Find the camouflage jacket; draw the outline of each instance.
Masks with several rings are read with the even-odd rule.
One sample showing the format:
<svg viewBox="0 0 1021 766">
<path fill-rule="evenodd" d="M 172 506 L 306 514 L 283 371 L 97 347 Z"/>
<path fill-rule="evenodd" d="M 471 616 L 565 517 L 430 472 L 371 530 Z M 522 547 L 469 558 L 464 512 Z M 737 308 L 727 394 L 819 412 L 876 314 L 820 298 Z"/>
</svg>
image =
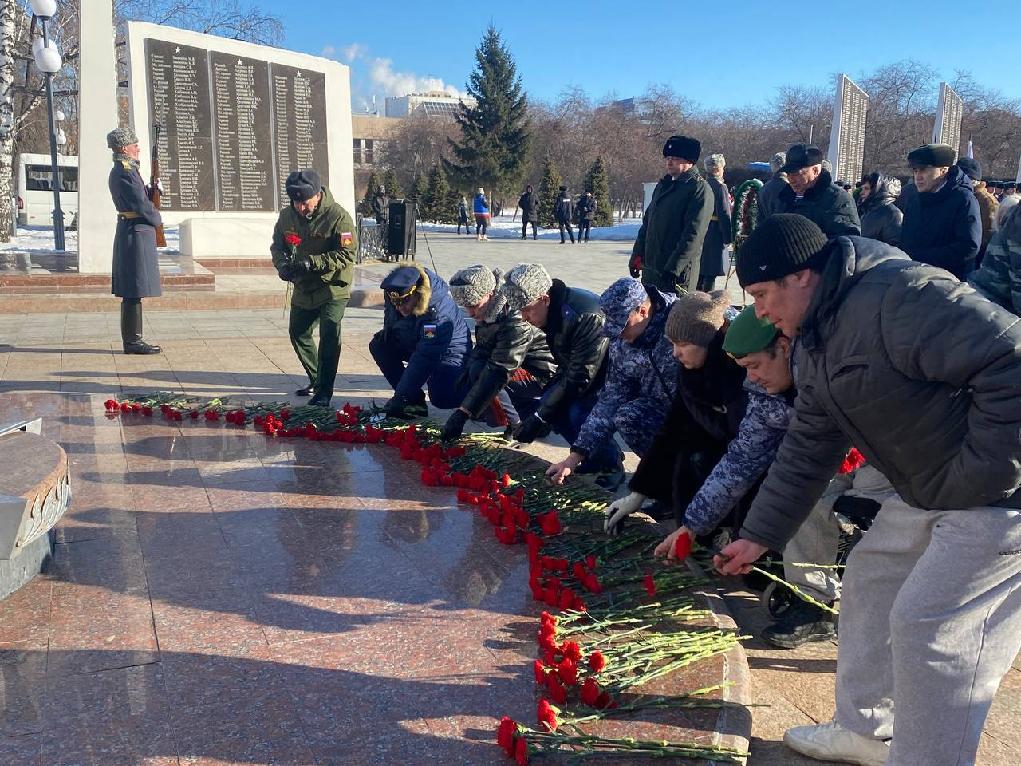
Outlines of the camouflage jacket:
<svg viewBox="0 0 1021 766">
<path fill-rule="evenodd" d="M 979 269 L 970 274 L 968 280 L 982 295 L 1015 314 L 1021 313 L 1021 213 L 1017 213 L 1005 219 L 1003 227 L 993 235 Z"/>
<path fill-rule="evenodd" d="M 785 434 L 793 412 L 793 390 L 787 394 L 769 395 L 757 384 L 746 381 L 744 385 L 748 395 L 747 408 L 738 428 L 736 436 L 730 441 L 724 454 L 689 504 L 684 514 L 684 525 L 697 535 L 708 535 L 715 529 L 731 510 L 765 473 L 774 459 Z"/>
<path fill-rule="evenodd" d="M 583 424 L 575 441 L 571 446 L 573 451 L 586 456 L 598 446 L 611 439 L 615 430 L 614 419 L 618 409 L 629 401 L 645 398 L 660 404 L 664 413 L 668 412 L 677 387 L 678 364 L 672 354 L 672 344 L 663 332 L 667 316 L 676 296 L 653 291 L 654 312 L 649 324 L 642 335 L 631 344 L 616 337 L 610 344 L 609 359 L 605 384 L 598 394 L 597 402 Z"/>
</svg>

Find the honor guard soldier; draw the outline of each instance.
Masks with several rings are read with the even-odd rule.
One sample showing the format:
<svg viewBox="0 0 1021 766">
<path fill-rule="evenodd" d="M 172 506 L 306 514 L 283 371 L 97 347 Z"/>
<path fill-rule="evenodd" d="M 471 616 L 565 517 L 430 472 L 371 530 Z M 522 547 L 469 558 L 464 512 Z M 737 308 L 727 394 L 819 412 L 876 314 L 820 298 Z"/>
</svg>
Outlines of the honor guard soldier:
<svg viewBox="0 0 1021 766">
<path fill-rule="evenodd" d="M 280 212 L 271 247 L 272 259 L 281 279 L 293 283 L 288 337 L 308 377 L 308 386 L 295 392 L 299 396 L 314 395 L 310 405 L 330 406 L 341 350 L 341 323 L 350 297 L 357 246 L 354 224 L 351 216 L 333 197 L 313 169 L 290 172 L 284 187 L 291 203 Z M 311 333 L 319 324 L 318 352 Z"/>
<path fill-rule="evenodd" d="M 162 224 L 161 215 L 149 199 L 147 189 L 139 171 L 139 148 L 137 136 L 131 128 L 118 128 L 107 134 L 107 143 L 113 154 L 113 165 L 109 177 L 109 187 L 118 218 L 113 250 L 112 271 L 112 293 L 121 298 L 121 332 L 124 354 L 159 354 L 162 348 L 145 342 L 142 336 L 143 324 L 141 298 L 161 296 L 161 289 L 155 230 Z"/>
</svg>

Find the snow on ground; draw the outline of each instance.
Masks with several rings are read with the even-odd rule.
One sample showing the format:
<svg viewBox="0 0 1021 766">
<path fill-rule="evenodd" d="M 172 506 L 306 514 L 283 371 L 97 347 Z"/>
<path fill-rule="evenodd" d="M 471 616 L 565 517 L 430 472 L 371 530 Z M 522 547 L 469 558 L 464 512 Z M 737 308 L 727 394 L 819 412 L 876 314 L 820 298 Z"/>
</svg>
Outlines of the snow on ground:
<svg viewBox="0 0 1021 766">
<path fill-rule="evenodd" d="M 633 241 L 636 237 L 641 224 L 641 219 L 627 219 L 611 227 L 592 227 L 589 239 L 608 241 Z M 520 215 L 516 220 L 512 220 L 512 214 L 493 217 L 487 233 L 491 239 L 506 238 L 521 238 L 521 226 Z M 432 231 L 453 233 L 457 231 L 458 226 L 450 224 L 420 223 L 419 229 L 428 232 Z M 559 229 L 539 228 L 539 239 L 559 239 Z M 531 225 L 528 226 L 528 236 L 531 237 Z M 474 233 L 474 222 L 472 221 L 470 230 Z M 572 225 L 572 229 L 577 233 L 577 227 Z"/>
<path fill-rule="evenodd" d="M 0 244 L 0 251 L 12 251 L 33 254 L 54 253 L 54 236 L 52 226 L 19 226 L 17 230 L 17 236 L 12 238 L 10 242 Z M 177 252 L 179 248 L 179 226 L 166 226 L 165 231 L 167 243 L 166 252 Z M 65 231 L 65 238 L 66 252 L 77 252 L 78 246 L 77 231 Z"/>
</svg>

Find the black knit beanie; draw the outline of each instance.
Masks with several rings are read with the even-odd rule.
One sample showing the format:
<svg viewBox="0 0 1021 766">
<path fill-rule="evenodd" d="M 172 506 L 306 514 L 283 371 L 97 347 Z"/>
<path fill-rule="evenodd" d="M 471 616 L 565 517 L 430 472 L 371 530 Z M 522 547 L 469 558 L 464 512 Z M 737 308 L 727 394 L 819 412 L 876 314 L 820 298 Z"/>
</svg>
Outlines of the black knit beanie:
<svg viewBox="0 0 1021 766">
<path fill-rule="evenodd" d="M 827 250 L 828 239 L 816 223 L 799 214 L 777 214 L 769 217 L 757 227 L 739 248 L 736 259 L 736 268 L 739 282 L 742 287 L 752 284 L 775 280 L 809 267 L 812 259 Z"/>
</svg>

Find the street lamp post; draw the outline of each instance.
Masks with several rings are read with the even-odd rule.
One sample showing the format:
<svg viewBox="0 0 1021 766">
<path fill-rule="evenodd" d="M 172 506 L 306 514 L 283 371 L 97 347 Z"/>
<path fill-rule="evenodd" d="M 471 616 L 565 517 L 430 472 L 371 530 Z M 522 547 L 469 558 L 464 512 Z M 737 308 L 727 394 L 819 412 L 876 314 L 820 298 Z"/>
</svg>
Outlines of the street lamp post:
<svg viewBox="0 0 1021 766">
<path fill-rule="evenodd" d="M 41 26 L 42 38 L 33 42 L 33 52 L 36 65 L 45 75 L 52 174 L 51 184 L 54 198 L 53 219 L 55 249 L 61 252 L 65 250 L 65 237 L 63 215 L 60 198 L 61 186 L 57 155 L 58 141 L 53 100 L 52 76 L 62 68 L 61 55 L 54 42 L 49 39 L 47 23 L 56 14 L 56 0 L 29 0 L 34 15 L 39 19 Z"/>
</svg>

